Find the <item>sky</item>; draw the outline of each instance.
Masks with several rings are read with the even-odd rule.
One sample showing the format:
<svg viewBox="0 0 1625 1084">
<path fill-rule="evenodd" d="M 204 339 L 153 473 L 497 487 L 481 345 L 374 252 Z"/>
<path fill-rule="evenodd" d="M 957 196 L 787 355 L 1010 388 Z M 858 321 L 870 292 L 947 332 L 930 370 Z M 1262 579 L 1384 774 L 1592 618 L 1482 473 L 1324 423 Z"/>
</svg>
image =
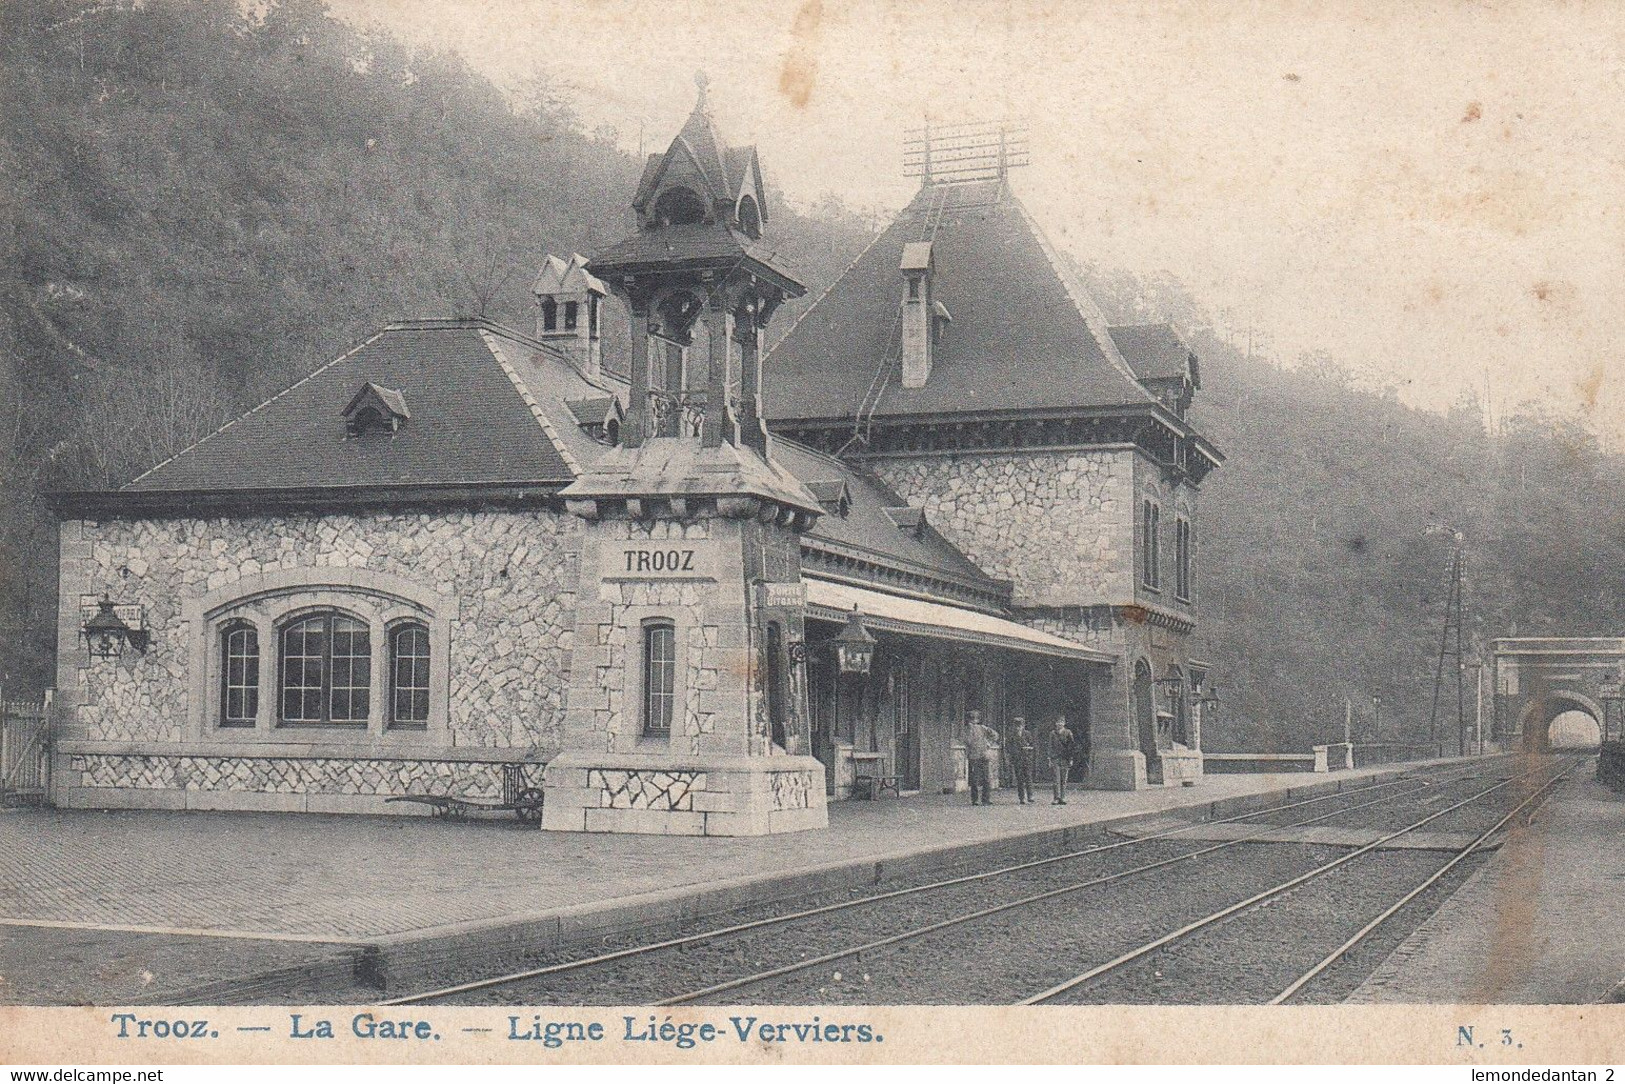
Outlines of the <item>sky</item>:
<svg viewBox="0 0 1625 1084">
<path fill-rule="evenodd" d="M 918 184 L 901 175 L 902 132 L 922 123 L 1012 118 L 1028 124 L 1032 166 L 1014 172 L 1011 183 L 1057 244 L 1093 264 L 1181 279 L 1233 335 L 1286 364 L 1316 350 L 1397 386 L 1406 402 L 1442 411 L 1470 387 L 1503 414 L 1527 400 L 1579 418 L 1618 451 L 1625 441 L 1625 4 L 1548 1 L 1519 3 L 1061 0 L 1026 2 L 786 0 L 636 3 L 629 0 L 329 0 L 334 14 L 360 25 L 379 24 L 410 42 L 451 48 L 504 87 L 542 74 L 590 128 L 610 126 L 627 149 L 663 150 L 694 104 L 696 69 L 707 72 L 714 115 L 730 143 L 756 142 L 771 180 L 803 207 L 831 193 L 856 208 L 888 212 L 905 204 Z"/>
</svg>

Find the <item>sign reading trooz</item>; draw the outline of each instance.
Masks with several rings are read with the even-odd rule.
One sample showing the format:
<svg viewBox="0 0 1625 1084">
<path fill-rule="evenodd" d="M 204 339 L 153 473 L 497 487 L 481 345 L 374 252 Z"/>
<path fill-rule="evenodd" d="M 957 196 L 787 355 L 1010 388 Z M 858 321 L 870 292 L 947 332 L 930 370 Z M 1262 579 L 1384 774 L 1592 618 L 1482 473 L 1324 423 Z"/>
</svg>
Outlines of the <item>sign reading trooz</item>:
<svg viewBox="0 0 1625 1084">
<path fill-rule="evenodd" d="M 709 543 L 701 541 L 674 541 L 670 542 L 631 542 L 608 546 L 603 549 L 601 572 L 604 579 L 715 579 L 714 555 Z"/>
</svg>

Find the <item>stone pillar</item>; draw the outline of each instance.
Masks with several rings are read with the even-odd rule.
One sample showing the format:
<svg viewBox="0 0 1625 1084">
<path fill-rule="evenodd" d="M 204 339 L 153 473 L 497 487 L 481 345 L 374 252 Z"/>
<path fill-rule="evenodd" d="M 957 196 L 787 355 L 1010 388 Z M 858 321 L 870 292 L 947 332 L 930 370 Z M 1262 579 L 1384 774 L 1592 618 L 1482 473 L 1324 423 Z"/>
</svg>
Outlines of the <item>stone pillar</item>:
<svg viewBox="0 0 1625 1084">
<path fill-rule="evenodd" d="M 638 448 L 643 444 L 648 431 L 649 389 L 648 373 L 650 361 L 650 353 L 656 342 L 651 323 L 651 311 L 648 302 L 634 299 L 630 304 L 631 318 L 631 346 L 634 357 L 642 357 L 643 363 L 631 365 L 629 399 L 626 418 L 621 430 L 621 444 L 628 448 Z"/>
<path fill-rule="evenodd" d="M 711 295 L 708 317 L 710 345 L 705 409 L 701 437 L 702 447 L 714 448 L 725 442 L 735 443 L 728 398 L 731 386 L 731 365 L 734 317 L 728 296 L 720 290 Z"/>
<path fill-rule="evenodd" d="M 1138 737 L 1132 709 L 1132 664 L 1124 658 L 1109 665 L 1091 666 L 1090 727 L 1091 762 L 1086 785 L 1094 789 L 1115 790 L 1137 790 L 1147 786 L 1145 757 L 1138 747 Z"/>
<path fill-rule="evenodd" d="M 738 323 L 736 334 L 740 347 L 741 390 L 739 428 L 741 444 L 754 449 L 765 458 L 771 458 L 770 439 L 766 427 L 761 399 L 761 345 L 762 331 L 755 312 L 753 308 L 746 311 Z"/>
<path fill-rule="evenodd" d="M 696 478 L 741 462 L 731 447 L 699 450 L 690 438 L 654 438 L 638 452 L 615 449 L 564 494 L 570 508 L 587 520 L 581 544 L 580 578 L 562 750 L 545 769 L 545 830 L 704 835 L 755 835 L 827 826 L 822 764 L 773 744 L 760 652 L 769 619 L 780 625 L 783 642 L 800 637 L 803 607 L 797 598 L 799 532 L 813 513 L 813 499 L 792 494 L 793 506 L 751 494 L 747 485 L 732 485 L 730 496 L 654 496 L 654 479 L 673 480 L 669 469 L 687 447 L 701 453 L 691 463 Z M 670 678 L 645 674 L 652 628 L 671 630 Z M 645 703 L 650 685 L 671 694 L 659 714 Z M 769 582 L 786 589 L 767 599 Z"/>
</svg>

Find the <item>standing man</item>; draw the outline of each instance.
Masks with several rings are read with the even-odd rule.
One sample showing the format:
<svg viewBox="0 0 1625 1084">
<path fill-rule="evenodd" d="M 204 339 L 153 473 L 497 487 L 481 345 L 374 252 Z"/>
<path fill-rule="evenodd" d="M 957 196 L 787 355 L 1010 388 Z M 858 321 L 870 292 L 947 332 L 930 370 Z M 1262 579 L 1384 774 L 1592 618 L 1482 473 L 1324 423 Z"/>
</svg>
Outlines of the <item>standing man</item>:
<svg viewBox="0 0 1625 1084">
<path fill-rule="evenodd" d="M 972 710 L 967 713 L 965 745 L 967 761 L 967 771 L 972 804 L 991 805 L 989 768 L 989 755 L 995 755 L 996 735 L 981 723 L 980 711 Z"/>
<path fill-rule="evenodd" d="M 1009 747 L 1009 757 L 1020 804 L 1032 803 L 1032 784 L 1036 749 L 1031 735 L 1026 726 L 1024 718 L 1018 716 L 1014 718 L 1015 730 Z"/>
<path fill-rule="evenodd" d="M 1068 777 L 1075 754 L 1076 742 L 1073 734 L 1068 727 L 1065 714 L 1056 716 L 1054 730 L 1050 737 L 1049 748 L 1051 762 L 1054 774 L 1053 791 L 1053 804 L 1066 805 L 1066 790 Z"/>
</svg>

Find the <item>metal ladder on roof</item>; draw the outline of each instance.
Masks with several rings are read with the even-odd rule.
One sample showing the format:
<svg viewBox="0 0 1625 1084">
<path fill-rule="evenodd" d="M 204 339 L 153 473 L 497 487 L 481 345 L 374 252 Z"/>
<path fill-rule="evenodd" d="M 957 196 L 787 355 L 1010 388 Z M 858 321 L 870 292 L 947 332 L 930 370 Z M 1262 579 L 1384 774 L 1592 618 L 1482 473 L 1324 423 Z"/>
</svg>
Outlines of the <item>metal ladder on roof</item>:
<svg viewBox="0 0 1625 1084">
<path fill-rule="evenodd" d="M 853 434 L 836 454 L 843 455 L 855 442 L 868 445 L 872 432 L 874 414 L 893 374 L 900 364 L 902 351 L 901 327 L 905 303 L 899 300 L 893 324 L 887 336 L 885 353 L 855 413 Z M 947 185 L 935 184 L 932 190 L 931 202 L 927 210 L 919 240 L 929 244 L 933 243 L 940 227 L 947 200 Z"/>
</svg>

